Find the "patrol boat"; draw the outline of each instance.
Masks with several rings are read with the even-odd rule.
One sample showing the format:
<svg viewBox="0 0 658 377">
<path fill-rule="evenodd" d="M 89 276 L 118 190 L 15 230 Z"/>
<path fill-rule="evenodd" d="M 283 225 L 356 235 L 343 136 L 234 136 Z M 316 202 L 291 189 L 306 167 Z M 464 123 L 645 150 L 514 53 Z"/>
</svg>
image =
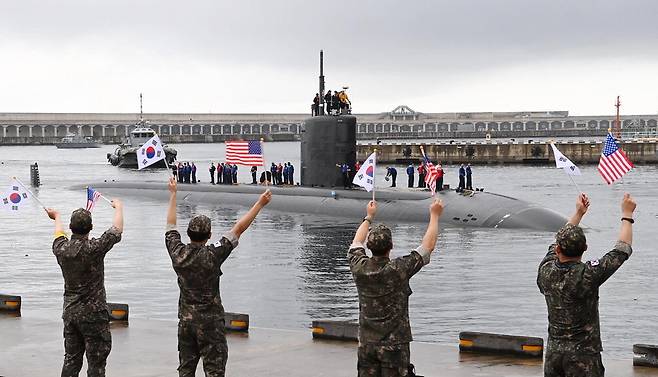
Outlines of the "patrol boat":
<svg viewBox="0 0 658 377">
<path fill-rule="evenodd" d="M 124 168 L 138 168 L 137 155 L 137 151 L 143 144 L 156 135 L 155 131 L 149 127 L 138 123 L 136 128 L 130 132 L 130 136 L 126 142 L 117 147 L 114 153 L 107 153 L 107 159 L 112 165 Z M 177 152 L 176 150 L 165 145 L 163 148 L 165 152 L 167 163 L 172 164 L 176 160 Z M 152 168 L 166 168 L 165 160 L 161 160 L 150 166 Z"/>
<path fill-rule="evenodd" d="M 357 118 L 353 115 L 319 115 L 306 119 L 302 125 L 301 150 L 301 186 L 285 187 L 278 186 L 270 187 L 275 199 L 268 205 L 267 209 L 286 213 L 317 214 L 356 221 L 363 217 L 365 205 L 371 198 L 371 194 L 363 190 L 342 190 L 342 175 L 335 165 L 343 162 L 353 167 L 356 161 L 356 130 Z M 442 199 L 445 205 L 441 223 L 464 227 L 503 228 L 520 228 L 554 232 L 567 222 L 567 218 L 551 210 L 519 199 L 488 192 L 475 192 L 471 195 L 463 195 L 452 190 L 442 190 L 435 195 Z M 390 189 L 377 189 L 379 208 L 376 219 L 389 222 L 426 223 L 428 210 L 432 200 L 429 192 L 403 192 Z M 215 203 L 226 206 L 250 206 L 264 190 L 264 186 L 248 185 L 185 185 L 178 188 L 185 203 L 198 204 Z M 94 187 L 109 192 L 114 192 L 118 194 L 167 200 L 169 195 L 166 182 L 128 181 L 97 182 Z M 324 81 L 321 52 L 319 93 L 324 93 Z M 324 110 L 324 104 L 320 95 L 319 109 Z"/>
<path fill-rule="evenodd" d="M 156 135 L 155 131 L 148 126 L 148 121 L 144 121 L 142 109 L 142 95 L 140 92 L 140 118 L 135 127 L 130 133 L 125 143 L 118 146 L 114 153 L 107 153 L 107 159 L 112 165 L 124 168 L 138 168 L 137 155 L 137 150 L 146 142 Z M 177 151 L 170 147 L 164 144 L 163 148 L 166 156 L 166 160 L 161 160 L 149 166 L 149 168 L 166 168 L 168 164 L 173 164 L 177 156 Z"/>
<path fill-rule="evenodd" d="M 94 140 L 90 137 L 82 137 L 78 135 L 71 133 L 61 139 L 60 143 L 55 143 L 55 146 L 59 149 L 66 149 L 89 148 L 100 148 L 100 143 Z"/>
</svg>

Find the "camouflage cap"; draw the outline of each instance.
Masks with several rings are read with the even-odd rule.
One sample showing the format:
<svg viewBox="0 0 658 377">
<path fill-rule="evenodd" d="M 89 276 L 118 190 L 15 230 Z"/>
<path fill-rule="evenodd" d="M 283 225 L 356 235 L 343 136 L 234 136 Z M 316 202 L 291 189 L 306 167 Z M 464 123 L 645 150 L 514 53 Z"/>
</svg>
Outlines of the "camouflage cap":
<svg viewBox="0 0 658 377">
<path fill-rule="evenodd" d="M 91 230 L 92 220 L 91 213 L 85 209 L 79 208 L 74 211 L 71 216 L 69 228 L 73 230 L 73 229 L 82 230 Z"/>
<path fill-rule="evenodd" d="M 188 231 L 199 233 L 211 233 L 211 220 L 207 216 L 203 215 L 197 215 L 190 220 L 188 227 Z"/>
<path fill-rule="evenodd" d="M 556 242 L 565 253 L 570 254 L 581 254 L 584 250 L 586 243 L 586 238 L 584 232 L 581 227 L 571 224 L 566 224 L 557 232 L 556 237 Z"/>
<path fill-rule="evenodd" d="M 390 229 L 386 225 L 382 224 L 375 224 L 371 229 L 368 235 L 367 240 L 367 246 L 370 250 L 381 251 L 389 251 L 392 247 L 392 234 Z"/>
</svg>

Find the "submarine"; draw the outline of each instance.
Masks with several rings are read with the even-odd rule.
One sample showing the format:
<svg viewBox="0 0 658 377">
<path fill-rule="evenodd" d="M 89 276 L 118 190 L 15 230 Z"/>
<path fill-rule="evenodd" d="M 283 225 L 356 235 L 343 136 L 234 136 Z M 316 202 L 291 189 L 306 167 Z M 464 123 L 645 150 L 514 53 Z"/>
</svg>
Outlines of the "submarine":
<svg viewBox="0 0 658 377">
<path fill-rule="evenodd" d="M 303 121 L 301 129 L 301 147 L 300 186 L 268 186 L 274 197 L 267 209 L 289 213 L 314 214 L 358 221 L 364 216 L 366 203 L 371 199 L 371 193 L 358 189 L 342 189 L 342 175 L 335 165 L 344 163 L 354 167 L 356 160 L 356 141 L 357 119 L 353 114 L 314 115 Z M 440 223 L 466 227 L 530 229 L 555 232 L 567 222 L 566 218 L 557 212 L 516 198 L 489 192 L 475 192 L 471 195 L 466 196 L 453 190 L 444 190 L 436 193 L 436 197 L 443 199 L 444 209 Z M 427 223 L 428 211 L 432 198 L 428 191 L 399 191 L 391 189 L 377 189 L 376 196 L 378 207 L 377 220 L 387 222 Z M 223 205 L 251 206 L 264 189 L 264 185 L 179 185 L 179 197 L 187 203 L 198 204 L 219 203 Z M 167 201 L 169 196 L 166 182 L 119 181 L 94 183 L 93 187 L 105 192 L 122 195 L 147 197 Z M 320 93 L 324 94 L 323 55 L 320 51 Z M 320 97 L 318 114 L 325 114 L 323 96 Z"/>
</svg>

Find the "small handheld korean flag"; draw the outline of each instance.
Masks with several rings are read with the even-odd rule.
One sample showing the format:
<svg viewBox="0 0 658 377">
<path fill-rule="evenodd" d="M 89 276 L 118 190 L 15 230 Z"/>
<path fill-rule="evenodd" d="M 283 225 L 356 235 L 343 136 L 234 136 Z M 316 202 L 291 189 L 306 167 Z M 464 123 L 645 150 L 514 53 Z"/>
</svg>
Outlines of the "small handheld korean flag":
<svg viewBox="0 0 658 377">
<path fill-rule="evenodd" d="M 553 151 L 557 168 L 562 168 L 566 174 L 571 175 L 582 175 L 578 167 L 559 151 L 557 147 L 552 143 L 551 144 Z"/>
<path fill-rule="evenodd" d="M 138 149 L 137 154 L 138 169 L 140 170 L 149 166 L 161 160 L 165 159 L 166 156 L 161 142 L 158 136 L 159 135 L 155 135 Z"/>
<path fill-rule="evenodd" d="M 2 204 L 3 208 L 11 212 L 20 212 L 22 207 L 29 201 L 30 196 L 27 190 L 14 179 L 9 189 L 2 197 Z"/>
<path fill-rule="evenodd" d="M 374 179 L 376 160 L 376 152 L 369 156 L 361 167 L 357 172 L 353 180 L 353 183 L 366 189 L 366 191 L 371 192 L 374 187 Z"/>
</svg>

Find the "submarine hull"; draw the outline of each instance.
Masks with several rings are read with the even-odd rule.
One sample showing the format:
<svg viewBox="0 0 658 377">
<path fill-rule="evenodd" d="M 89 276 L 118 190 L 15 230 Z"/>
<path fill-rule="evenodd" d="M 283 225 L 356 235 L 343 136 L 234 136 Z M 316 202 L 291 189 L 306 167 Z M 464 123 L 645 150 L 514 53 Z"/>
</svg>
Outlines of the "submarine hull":
<svg viewBox="0 0 658 377">
<path fill-rule="evenodd" d="M 529 229 L 555 232 L 568 221 L 565 217 L 549 209 L 515 198 L 488 192 L 478 192 L 469 197 L 453 191 L 440 191 L 436 196 L 444 201 L 444 211 L 440 221 L 444 226 L 449 224 L 462 227 L 502 228 Z M 285 187 L 269 186 L 274 196 L 267 209 L 289 213 L 314 214 L 359 221 L 364 217 L 366 204 L 371 198 L 371 193 L 361 190 L 346 190 L 300 187 Z M 428 191 L 398 191 L 388 190 L 377 191 L 378 211 L 377 220 L 385 222 L 427 223 L 429 216 L 429 207 L 432 200 Z M 266 187 L 253 185 L 218 185 L 214 186 L 196 185 L 180 185 L 178 197 L 187 203 L 204 205 L 215 204 L 226 206 L 251 206 Z M 93 187 L 107 193 L 119 196 L 128 196 L 141 197 L 166 201 L 169 196 L 166 182 L 126 182 L 95 183 Z"/>
</svg>

